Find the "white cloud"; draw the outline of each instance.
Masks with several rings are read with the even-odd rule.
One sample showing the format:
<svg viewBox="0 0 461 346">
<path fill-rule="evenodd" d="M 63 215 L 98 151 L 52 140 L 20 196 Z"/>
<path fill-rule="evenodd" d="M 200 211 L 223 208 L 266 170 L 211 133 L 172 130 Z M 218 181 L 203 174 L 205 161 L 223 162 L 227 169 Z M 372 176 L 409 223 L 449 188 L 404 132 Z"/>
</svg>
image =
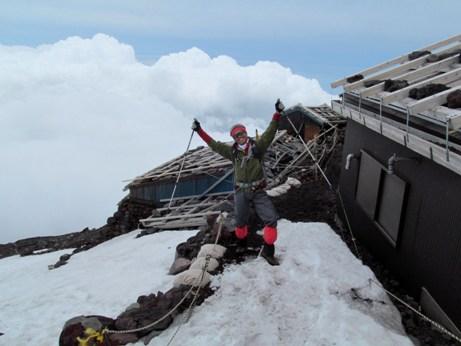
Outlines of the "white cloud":
<svg viewBox="0 0 461 346">
<path fill-rule="evenodd" d="M 2 225 L 0 243 L 28 236 L 56 234 L 79 230 L 86 226 L 95 227 L 102 225 L 115 209 L 117 203 L 123 196 L 123 180 L 140 174 L 184 151 L 190 134 L 190 123 L 195 116 L 217 137 L 227 140 L 227 131 L 231 123 L 245 119 L 250 129 L 265 126 L 271 117 L 274 101 L 280 96 L 288 106 L 300 102 L 311 106 L 329 101 L 331 96 L 322 90 L 317 81 L 293 74 L 290 70 L 274 62 L 259 62 L 255 65 L 243 67 L 230 57 L 222 56 L 212 58 L 198 48 L 164 56 L 151 66 L 145 65 L 136 60 L 133 48 L 108 36 L 99 34 L 90 39 L 72 37 L 56 43 L 35 48 L 0 46 L 0 163 L 0 217 Z M 196 137 L 192 145 L 202 144 Z"/>
</svg>

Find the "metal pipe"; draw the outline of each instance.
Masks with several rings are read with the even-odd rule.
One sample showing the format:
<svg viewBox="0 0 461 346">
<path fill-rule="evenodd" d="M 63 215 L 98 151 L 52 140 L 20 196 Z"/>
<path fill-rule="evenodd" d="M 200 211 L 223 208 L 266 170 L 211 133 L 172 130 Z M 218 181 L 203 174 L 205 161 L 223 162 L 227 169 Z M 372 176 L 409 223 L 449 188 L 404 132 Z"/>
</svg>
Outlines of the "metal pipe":
<svg viewBox="0 0 461 346">
<path fill-rule="evenodd" d="M 392 174 L 394 173 L 394 164 L 396 160 L 396 154 L 394 153 L 388 160 L 388 166 L 387 173 L 391 175 Z"/>
<path fill-rule="evenodd" d="M 349 170 L 350 164 L 351 159 L 356 157 L 355 156 L 353 153 L 349 153 L 346 158 L 345 170 Z"/>
<path fill-rule="evenodd" d="M 400 157 L 395 153 L 388 159 L 387 172 L 387 173 L 391 175 L 394 174 L 394 168 L 396 163 L 400 161 L 411 161 L 413 160 L 418 162 L 419 164 L 421 160 L 419 157 Z"/>
</svg>

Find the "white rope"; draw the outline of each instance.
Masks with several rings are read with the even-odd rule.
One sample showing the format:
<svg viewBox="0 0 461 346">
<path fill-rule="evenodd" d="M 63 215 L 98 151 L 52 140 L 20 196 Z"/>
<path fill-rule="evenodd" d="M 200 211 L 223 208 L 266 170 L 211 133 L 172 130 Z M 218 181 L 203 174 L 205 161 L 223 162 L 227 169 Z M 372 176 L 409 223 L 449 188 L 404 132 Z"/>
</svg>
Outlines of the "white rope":
<svg viewBox="0 0 461 346">
<path fill-rule="evenodd" d="M 350 224 L 349 220 L 344 204 L 339 188 L 336 191 L 340 201 L 341 207 L 343 211 L 346 221 L 347 227 L 349 231 L 351 238 L 352 239 L 356 254 L 359 259 L 361 259 L 361 256 L 357 246 L 356 239 L 352 231 L 352 228 Z"/>
<path fill-rule="evenodd" d="M 332 191 L 333 191 L 333 187 L 331 183 L 315 157 L 312 153 L 311 151 L 302 137 L 296 129 L 296 128 L 293 123 L 289 117 L 287 117 L 287 119 L 295 131 L 298 137 L 301 141 L 305 147 L 309 155 L 310 155 L 316 166 L 320 171 L 324 179 Z M 339 189 L 336 192 L 340 200 L 341 205 L 345 216 L 348 228 L 355 248 L 356 254 L 358 258 L 361 258 L 358 249 L 356 242 L 355 237 L 353 234 L 349 221 Z"/>
<path fill-rule="evenodd" d="M 461 344 L 461 338 L 460 338 L 454 334 L 438 323 L 434 321 L 419 311 L 414 308 L 391 292 L 386 289 L 378 282 L 370 278 L 369 281 L 372 282 L 376 285 L 382 289 L 393 298 L 415 313 L 422 318 L 427 321 L 442 332 L 443 333 L 449 336 Z"/>
<path fill-rule="evenodd" d="M 105 333 L 110 334 L 123 334 L 134 333 L 148 329 L 154 326 L 162 321 L 176 311 L 177 308 L 184 302 L 191 292 L 193 288 L 193 285 L 185 295 L 180 301 L 180 302 L 173 307 L 170 311 L 163 316 L 157 320 L 145 326 L 139 328 L 126 330 L 108 330 L 110 329 L 105 330 Z"/>
<path fill-rule="evenodd" d="M 133 329 L 123 330 L 113 330 L 105 329 L 103 333 L 112 334 L 123 334 L 134 333 L 149 329 L 162 321 L 175 312 L 184 301 L 188 298 L 192 291 L 194 287 L 192 284 L 188 291 L 180 301 L 168 312 L 163 316 L 157 320 L 145 326 Z M 203 279 L 205 273 L 207 269 L 210 257 L 209 254 L 206 258 L 205 267 L 204 265 L 199 283 L 200 285 Z M 222 225 L 224 219 L 222 216 L 220 223 L 217 236 L 214 245 L 216 245 L 219 239 L 221 233 Z M 188 309 L 188 313 L 190 311 L 197 298 L 200 288 L 199 286 L 197 290 L 194 294 L 194 298 Z"/>
<path fill-rule="evenodd" d="M 194 297 L 186 312 L 182 321 L 179 325 L 175 331 L 167 344 L 167 346 L 171 345 L 172 342 L 178 333 L 180 329 L 190 318 L 192 313 L 192 309 L 199 295 L 201 287 L 199 286 L 194 294 Z M 214 244 L 213 249 L 214 250 L 219 240 L 224 220 L 228 213 L 220 213 L 218 217 L 219 221 L 219 225 L 218 230 Z M 205 264 L 203 268 L 201 276 L 199 285 L 201 284 L 204 275 L 207 269 L 211 256 L 207 255 L 205 260 Z"/>
</svg>

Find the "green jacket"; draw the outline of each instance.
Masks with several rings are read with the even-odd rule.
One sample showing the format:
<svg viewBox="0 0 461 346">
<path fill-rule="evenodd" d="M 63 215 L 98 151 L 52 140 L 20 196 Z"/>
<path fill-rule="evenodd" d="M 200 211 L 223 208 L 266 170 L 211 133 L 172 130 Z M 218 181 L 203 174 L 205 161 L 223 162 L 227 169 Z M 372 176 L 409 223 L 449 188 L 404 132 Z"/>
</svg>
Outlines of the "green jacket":
<svg viewBox="0 0 461 346">
<path fill-rule="evenodd" d="M 214 151 L 233 162 L 235 182 L 244 183 L 251 183 L 260 180 L 264 178 L 264 174 L 262 162 L 264 153 L 265 153 L 272 142 L 278 128 L 278 120 L 272 120 L 268 127 L 260 137 L 259 139 L 254 142 L 255 149 L 254 147 L 253 153 L 249 153 L 245 159 L 244 154 L 241 150 L 237 150 L 235 147 L 212 139 L 208 143 L 209 147 Z M 256 157 L 252 154 L 256 154 Z"/>
</svg>

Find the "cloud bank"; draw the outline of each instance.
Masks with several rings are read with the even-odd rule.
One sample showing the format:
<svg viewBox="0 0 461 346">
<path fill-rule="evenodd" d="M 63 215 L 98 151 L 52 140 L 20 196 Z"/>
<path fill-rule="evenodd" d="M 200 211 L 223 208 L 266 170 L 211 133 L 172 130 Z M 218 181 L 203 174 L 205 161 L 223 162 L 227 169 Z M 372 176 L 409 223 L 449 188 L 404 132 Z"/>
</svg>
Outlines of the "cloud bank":
<svg viewBox="0 0 461 346">
<path fill-rule="evenodd" d="M 288 69 L 275 62 L 262 61 L 250 66 L 242 66 L 229 56 L 211 57 L 197 48 L 164 56 L 150 66 L 138 62 L 132 47 L 104 34 L 99 34 L 90 39 L 72 37 L 54 44 L 35 47 L 0 46 L 0 218 L 1 222 L 0 243 L 31 236 L 59 234 L 103 225 L 116 208 L 116 204 L 125 194 L 122 190 L 126 184 L 123 180 L 136 176 L 183 152 L 189 138 L 192 119 L 196 116 L 215 137 L 227 140 L 227 130 L 232 123 L 245 120 L 250 129 L 263 128 L 271 117 L 274 101 L 280 96 L 287 106 L 299 103 L 316 105 L 330 101 L 332 96 L 325 92 L 316 80 L 294 74 Z M 192 145 L 202 144 L 197 138 Z"/>
</svg>

